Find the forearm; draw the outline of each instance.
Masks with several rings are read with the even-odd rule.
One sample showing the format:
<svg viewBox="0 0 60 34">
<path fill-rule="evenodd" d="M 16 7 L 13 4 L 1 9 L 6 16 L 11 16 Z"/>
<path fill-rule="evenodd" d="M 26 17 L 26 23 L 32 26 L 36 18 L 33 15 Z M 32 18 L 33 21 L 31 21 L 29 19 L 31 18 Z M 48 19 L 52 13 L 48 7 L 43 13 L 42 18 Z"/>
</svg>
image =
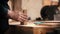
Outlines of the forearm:
<svg viewBox="0 0 60 34">
<path fill-rule="evenodd" d="M 8 14 L 9 18 L 13 19 L 18 21 L 19 14 L 16 12 L 9 10 L 8 9 Z"/>
</svg>

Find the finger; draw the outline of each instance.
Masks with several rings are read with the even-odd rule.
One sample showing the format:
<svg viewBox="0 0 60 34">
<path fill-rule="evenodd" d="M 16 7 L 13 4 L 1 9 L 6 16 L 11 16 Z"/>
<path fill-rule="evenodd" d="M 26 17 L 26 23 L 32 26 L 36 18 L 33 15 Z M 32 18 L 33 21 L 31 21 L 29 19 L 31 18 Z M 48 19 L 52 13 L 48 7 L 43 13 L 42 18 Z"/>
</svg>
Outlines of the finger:
<svg viewBox="0 0 60 34">
<path fill-rule="evenodd" d="M 20 14 L 20 16 L 24 16 L 26 17 L 28 16 L 24 14 Z"/>
<path fill-rule="evenodd" d="M 23 18 L 21 15 L 18 19 L 20 21 L 26 21 L 28 19 Z"/>
<path fill-rule="evenodd" d="M 23 22 L 25 22 L 20 18 L 18 18 L 18 21 Z"/>
<path fill-rule="evenodd" d="M 19 21 L 20 19 L 24 21 L 26 20 L 28 20 L 22 17 L 21 18 L 20 16 Z"/>
<path fill-rule="evenodd" d="M 28 18 L 28 16 L 23 14 L 22 16 L 21 14 L 21 17 L 26 18 Z"/>
</svg>

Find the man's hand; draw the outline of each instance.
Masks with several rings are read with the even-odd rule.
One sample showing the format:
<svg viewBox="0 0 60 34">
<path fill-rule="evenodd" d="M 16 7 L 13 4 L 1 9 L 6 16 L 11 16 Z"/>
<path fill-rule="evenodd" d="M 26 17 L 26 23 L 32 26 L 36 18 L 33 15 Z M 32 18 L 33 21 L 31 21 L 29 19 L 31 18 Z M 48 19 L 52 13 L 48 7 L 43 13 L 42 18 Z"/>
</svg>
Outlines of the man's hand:
<svg viewBox="0 0 60 34">
<path fill-rule="evenodd" d="M 27 15 L 21 12 L 19 12 L 18 21 L 23 22 L 27 20 L 28 19 Z"/>
<path fill-rule="evenodd" d="M 26 14 L 23 14 L 23 13 L 19 11 L 20 12 L 16 12 L 8 10 L 8 16 L 13 19 L 17 21 L 23 22 L 27 20 L 27 18 L 28 18 Z"/>
</svg>

